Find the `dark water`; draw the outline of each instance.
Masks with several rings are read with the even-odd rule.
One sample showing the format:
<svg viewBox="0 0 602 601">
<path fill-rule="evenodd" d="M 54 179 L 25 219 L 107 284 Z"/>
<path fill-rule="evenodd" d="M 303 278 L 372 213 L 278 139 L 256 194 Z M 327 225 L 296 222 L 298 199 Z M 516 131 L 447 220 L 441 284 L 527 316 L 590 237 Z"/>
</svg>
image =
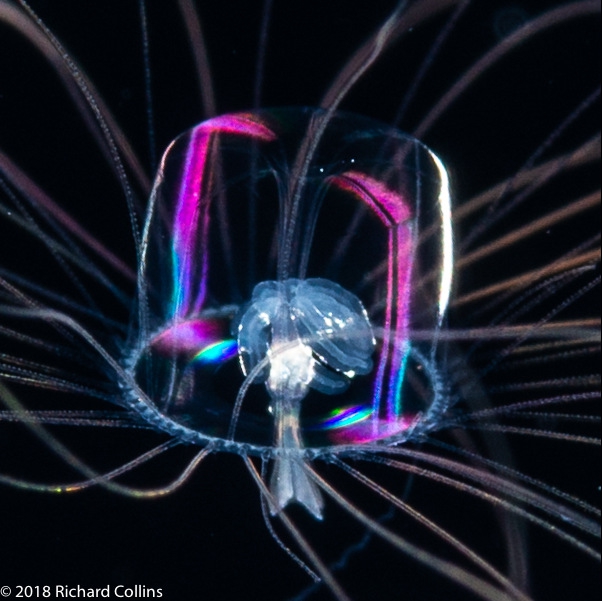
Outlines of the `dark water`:
<svg viewBox="0 0 602 601">
<path fill-rule="evenodd" d="M 287 599 L 306 587 L 310 580 L 275 544 L 262 521 L 258 492 L 238 456 L 209 457 L 180 491 L 163 499 L 150 501 L 126 498 L 97 489 L 66 496 L 1 489 L 0 584 L 23 585 L 115 586 L 139 584 L 160 589 L 166 599 Z M 560 26 L 533 40 L 486 73 L 423 138 L 449 166 L 458 203 L 499 180 L 512 176 L 596 87 L 599 77 L 599 26 L 591 15 Z M 176 7 L 148 3 L 154 150 L 150 148 L 139 15 L 135 2 L 38 2 L 31 4 L 90 77 L 125 130 L 148 173 L 155 158 L 174 136 L 203 119 L 203 111 L 185 34 Z M 0 145 L 27 173 L 130 265 L 135 259 L 122 190 L 50 68 L 29 45 L 3 27 L 0 32 Z M 292 2 L 274 2 L 261 87 L 260 106 L 316 105 L 344 62 L 395 7 L 394 2 Z M 412 133 L 424 115 L 471 64 L 514 27 L 557 5 L 553 2 L 504 3 L 496 0 L 471 7 L 433 63 L 399 127 Z M 262 3 L 225 2 L 220 7 L 198 4 L 213 72 L 218 113 L 253 108 Z M 373 540 L 336 575 L 353 599 L 463 600 L 474 597 L 383 543 Z M 392 123 L 424 57 L 449 19 L 449 10 L 406 36 L 371 69 L 342 104 L 344 109 Z M 541 529 L 528 530 L 531 592 L 535 600 L 598 599 L 597 563 Z M 505 544 L 493 511 L 463 494 L 423 482 L 413 486 L 407 500 L 503 568 Z M 538 441 L 529 436 L 511 440 L 518 468 L 592 502 L 597 502 L 600 458 L 581 445 L 556 440 Z M 503 255 L 495 264 L 466 270 L 459 278 L 457 294 L 523 271 L 533 262 L 546 262 L 599 230 L 590 213 L 562 234 Z M 109 470 L 163 440 L 152 433 L 133 430 L 80 430 L 67 428 L 56 431 L 77 454 L 97 467 Z M 0 424 L 1 472 L 43 481 L 79 479 L 23 428 Z M 328 564 L 363 537 L 363 528 L 327 506 L 324 523 L 318 524 L 296 507 L 290 513 Z M 506 227 L 511 229 L 592 189 L 596 171 L 583 169 L 557 181 Z M 0 259 L 14 268 L 19 264 L 42 285 L 54 287 L 53 274 L 35 267 L 37 249 L 10 229 L 0 245 Z M 192 449 L 176 449 L 132 475 L 131 485 L 152 486 L 168 481 L 183 469 Z M 548 158 L 577 146 L 600 130 L 598 102 L 573 122 L 541 157 Z M 391 523 L 395 531 L 435 553 L 457 560 L 456 556 L 423 530 L 399 515 Z M 388 504 L 347 483 L 330 465 L 321 470 L 364 509 L 382 516 Z M 458 309 L 452 316 L 458 327 L 486 324 L 500 308 L 481 313 Z M 116 320 L 127 320 L 129 311 L 99 292 L 98 305 Z M 529 319 L 536 321 L 570 294 L 573 289 L 561 289 L 546 305 L 534 309 Z M 567 309 L 567 317 L 597 314 L 591 295 Z M 596 370 L 594 361 L 589 357 L 567 360 L 569 374 Z M 483 388 L 533 376 L 508 370 L 483 383 Z M 386 484 L 400 496 L 405 490 L 405 475 L 381 474 Z M 40 408 L 49 397 L 16 387 L 24 402 Z M 77 409 L 104 408 L 105 404 L 73 395 Z M 475 224 L 466 222 L 456 228 L 460 244 Z M 311 599 L 330 598 L 324 586 Z M 134 195 L 144 198 L 142 187 L 134 183 Z M 116 278 L 129 294 L 132 285 Z M 71 407 L 60 395 L 59 407 Z M 578 409 L 592 414 L 591 404 Z"/>
</svg>

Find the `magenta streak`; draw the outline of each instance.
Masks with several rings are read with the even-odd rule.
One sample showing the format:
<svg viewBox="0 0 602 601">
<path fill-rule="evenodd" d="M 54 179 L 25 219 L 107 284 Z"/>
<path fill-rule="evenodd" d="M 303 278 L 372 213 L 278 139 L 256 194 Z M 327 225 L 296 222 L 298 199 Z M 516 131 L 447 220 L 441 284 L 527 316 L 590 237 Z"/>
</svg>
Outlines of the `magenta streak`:
<svg viewBox="0 0 602 601">
<path fill-rule="evenodd" d="M 380 426 L 380 403 L 383 396 L 383 382 L 388 361 L 390 344 L 393 298 L 393 267 L 391 257 L 393 257 L 394 247 L 393 239 L 394 237 L 393 233 L 390 229 L 388 232 L 388 251 L 389 255 L 387 277 L 387 295 L 385 315 L 384 332 L 376 379 L 375 378 L 372 406 L 373 424 L 373 435 L 377 439 Z"/>
<path fill-rule="evenodd" d="M 195 355 L 201 350 L 223 338 L 222 334 L 223 327 L 218 321 L 212 320 L 193 320 L 178 323 L 158 334 L 151 342 L 151 346 L 160 352 L 167 354 L 176 354 Z"/>
<path fill-rule="evenodd" d="M 205 166 L 210 135 L 201 125 L 193 130 L 187 151 L 183 175 L 174 220 L 174 268 L 178 271 L 175 275 L 174 290 L 175 303 L 174 309 L 174 317 L 179 318 L 183 317 L 188 313 L 191 294 L 190 288 L 191 282 L 191 265 L 193 258 L 194 242 L 197 236 L 198 218 L 202 177 Z M 207 259 L 204 252 L 203 261 L 203 275 L 205 272 Z"/>
<path fill-rule="evenodd" d="M 383 381 L 388 380 L 388 387 L 386 395 L 387 419 L 394 421 L 399 419 L 396 409 L 397 401 L 396 396 L 402 363 L 406 351 L 409 295 L 409 281 L 412 266 L 411 233 L 405 222 L 411 217 L 410 207 L 399 193 L 389 189 L 383 183 L 360 172 L 349 171 L 342 174 L 329 177 L 328 181 L 342 189 L 355 195 L 373 211 L 388 229 L 388 249 L 389 255 L 387 279 L 387 300 L 385 313 L 384 334 L 374 387 L 373 400 L 373 435 L 378 438 L 378 431 L 382 430 L 381 420 L 378 419 L 381 400 L 383 396 Z M 395 339 L 391 341 L 393 331 Z M 389 353 L 392 355 L 389 363 Z"/>
<path fill-rule="evenodd" d="M 349 171 L 340 175 L 328 177 L 328 181 L 333 183 L 342 189 L 354 194 L 367 204 L 388 228 L 402 223 L 408 220 L 411 216 L 410 210 L 403 198 L 400 194 L 387 188 L 383 183 L 360 172 Z"/>
<path fill-rule="evenodd" d="M 209 146 L 213 135 L 218 133 L 237 134 L 264 141 L 273 141 L 276 137 L 274 132 L 251 115 L 241 113 L 233 115 L 223 115 L 202 123 L 193 130 L 188 145 L 181 185 L 178 197 L 174 221 L 174 240 L 173 244 L 175 276 L 174 287 L 174 317 L 180 318 L 185 316 L 192 310 L 199 311 L 205 299 L 209 260 L 206 244 L 210 218 L 209 213 L 210 197 L 202 198 L 202 180 L 206 168 Z M 205 244 L 201 255 L 201 275 L 199 279 L 199 286 L 193 308 L 191 306 L 193 293 L 191 289 L 193 270 L 198 259 L 195 255 L 197 241 L 199 237 Z M 199 235 L 199 221 L 201 230 Z"/>
<path fill-rule="evenodd" d="M 416 421 L 416 416 L 407 415 L 409 416 L 403 416 L 395 421 L 380 419 L 373 417 L 370 425 L 365 422 L 360 422 L 345 428 L 332 430 L 329 437 L 337 444 L 357 444 L 368 443 L 394 436 L 396 436 L 412 427 Z"/>
<path fill-rule="evenodd" d="M 412 242 L 411 233 L 408 227 L 404 225 L 397 225 L 393 234 L 396 239 L 395 249 L 396 253 L 396 280 L 389 285 L 396 288 L 395 303 L 395 322 L 394 326 L 395 336 L 393 343 L 392 359 L 389 369 L 389 384 L 387 394 L 387 418 L 393 420 L 398 419 L 398 388 L 399 378 L 403 377 L 402 366 L 407 350 L 407 331 L 409 315 L 409 296 L 410 288 L 409 283 L 412 265 Z"/>
</svg>

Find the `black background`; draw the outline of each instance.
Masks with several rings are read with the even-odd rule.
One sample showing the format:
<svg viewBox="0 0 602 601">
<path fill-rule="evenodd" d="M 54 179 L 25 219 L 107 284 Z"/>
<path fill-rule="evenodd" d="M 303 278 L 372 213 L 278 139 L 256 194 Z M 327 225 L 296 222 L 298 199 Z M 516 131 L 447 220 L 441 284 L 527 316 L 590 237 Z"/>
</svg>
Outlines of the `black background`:
<svg viewBox="0 0 602 601">
<path fill-rule="evenodd" d="M 141 584 L 163 590 L 163 599 L 287 599 L 304 589 L 310 581 L 275 544 L 262 521 L 258 493 L 240 458 L 220 455 L 208 458 L 183 488 L 165 499 L 149 501 L 126 498 L 98 489 L 68 495 L 39 494 L 6 488 L 0 490 L 0 584 L 92 586 Z M 512 175 L 586 95 L 593 91 L 599 78 L 599 31 L 592 16 L 547 33 L 488 72 L 424 138 L 450 166 L 458 203 L 494 182 Z M 143 54 L 137 1 L 32 2 L 32 6 L 88 74 L 126 132 L 148 173 L 156 155 L 179 133 L 204 119 L 186 36 L 175 3 L 148 2 L 155 150 L 150 149 L 145 95 Z M 131 265 L 135 260 L 123 195 L 113 175 L 50 68 L 27 43 L 5 27 L 0 28 L 0 145 L 32 178 Z M 393 9 L 394 1 L 274 1 L 260 99 L 260 106 L 316 105 L 348 57 Z M 262 2 L 219 1 L 198 3 L 212 68 L 218 113 L 253 108 Z M 497 2 L 475 2 L 428 73 L 399 127 L 412 133 L 421 117 L 467 68 L 512 27 L 557 4 L 549 1 Z M 471 596 L 383 543 L 372 541 L 337 576 L 353 599 L 462 600 Z M 381 60 L 344 101 L 343 108 L 391 123 L 424 55 L 450 15 L 446 13 L 415 31 Z M 599 599 L 596 563 L 548 534 L 532 531 L 530 579 L 535 600 Z M 489 556 L 500 559 L 504 544 L 491 512 L 475 507 L 465 496 L 426 485 L 411 493 L 409 500 Z M 515 446 L 523 469 L 594 501 L 599 473 L 591 455 L 572 443 L 522 441 Z M 82 432 L 57 430 L 80 455 L 98 467 L 114 466 L 159 442 L 157 435 L 133 430 Z M 3 473 L 47 481 L 50 473 L 77 479 L 26 432 L 10 424 L 0 424 L 0 451 Z M 292 514 L 328 562 L 364 535 L 354 520 L 342 520 L 327 508 L 324 524 L 318 524 L 294 508 Z M 158 485 L 177 474 L 193 451 L 178 448 L 128 480 L 135 485 Z M 568 149 L 600 129 L 595 110 L 590 110 L 570 128 L 554 149 Z M 399 519 L 394 526 L 417 544 L 445 554 L 431 538 Z M 5 237 L 0 261 L 10 254 L 31 267 L 36 255 L 29 245 L 7 248 Z M 583 183 L 574 178 L 548 200 L 553 207 L 564 203 Z M 386 505 L 350 489 L 357 503 L 379 515 Z M 460 285 L 469 289 L 491 275 L 475 272 L 463 275 Z M 516 257 L 509 257 L 500 270 L 517 269 Z M 330 598 L 323 586 L 310 599 Z M 26 403 L 34 396 L 25 389 L 17 388 Z M 533 253 L 554 253 L 553 247 L 538 247 Z M 337 480 L 333 469 L 324 467 L 322 473 Z M 100 407 L 77 399 L 77 407 Z M 33 275 L 48 285 L 48 273 Z M 125 312 L 107 306 L 121 320 Z"/>
</svg>

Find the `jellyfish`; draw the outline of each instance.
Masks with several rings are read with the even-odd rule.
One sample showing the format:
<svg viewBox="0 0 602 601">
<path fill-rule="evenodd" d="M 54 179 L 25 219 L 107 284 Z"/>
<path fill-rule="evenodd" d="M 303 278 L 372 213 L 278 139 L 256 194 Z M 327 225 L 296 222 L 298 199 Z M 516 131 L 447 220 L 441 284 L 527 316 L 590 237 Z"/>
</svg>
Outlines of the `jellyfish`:
<svg viewBox="0 0 602 601">
<path fill-rule="evenodd" d="M 2 89 L 0 307 L 3 574 L 8 585 L 125 586 L 181 598 L 522 599 L 598 598 L 597 423 L 599 395 L 598 330 L 599 190 L 594 179 L 599 155 L 599 89 L 591 58 L 597 55 L 599 3 L 385 2 L 370 6 L 370 15 L 355 15 L 346 3 L 266 3 L 262 8 L 134 5 L 108 9 L 105 3 L 59 7 L 2 1 Z"/>
</svg>

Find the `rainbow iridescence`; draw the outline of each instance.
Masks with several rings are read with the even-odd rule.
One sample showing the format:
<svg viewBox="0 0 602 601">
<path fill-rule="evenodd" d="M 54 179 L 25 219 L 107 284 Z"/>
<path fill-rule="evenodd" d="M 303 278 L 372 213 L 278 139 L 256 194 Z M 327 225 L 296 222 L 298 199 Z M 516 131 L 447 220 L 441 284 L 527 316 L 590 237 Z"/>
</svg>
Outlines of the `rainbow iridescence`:
<svg viewBox="0 0 602 601">
<path fill-rule="evenodd" d="M 425 146 L 408 136 L 365 118 L 308 109 L 280 109 L 220 116 L 200 124 L 175 140 L 166 151 L 154 186 L 145 234 L 139 303 L 154 333 L 141 343 L 133 371 L 139 383 L 163 413 L 167 428 L 184 426 L 201 440 L 221 439 L 262 448 L 297 449 L 398 438 L 416 425 L 438 400 L 434 354 L 436 335 L 445 311 L 451 278 L 451 233 L 445 220 L 449 212 L 449 186 L 441 163 Z M 433 331 L 432 340 L 421 343 L 411 341 L 413 330 Z M 308 489 L 306 504 L 317 517 L 320 505 Z M 408 384 L 408 369 L 420 380 L 419 386 Z M 427 269 L 432 275 L 415 286 Z"/>
</svg>

